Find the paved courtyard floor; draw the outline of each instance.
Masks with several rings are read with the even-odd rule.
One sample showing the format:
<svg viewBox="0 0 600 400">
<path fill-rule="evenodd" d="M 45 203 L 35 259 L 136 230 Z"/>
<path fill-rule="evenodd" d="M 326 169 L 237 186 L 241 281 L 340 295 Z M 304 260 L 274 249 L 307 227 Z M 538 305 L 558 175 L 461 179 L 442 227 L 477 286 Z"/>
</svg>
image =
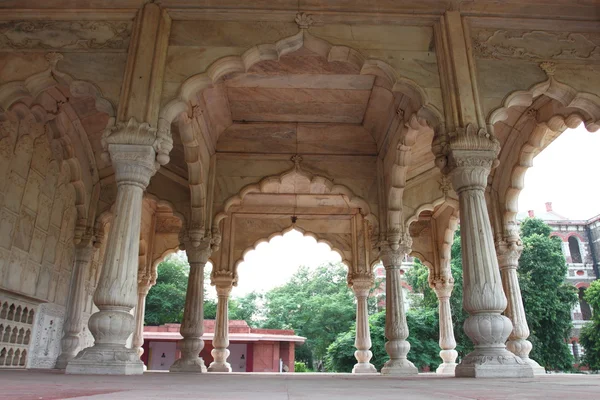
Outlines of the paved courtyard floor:
<svg viewBox="0 0 600 400">
<path fill-rule="evenodd" d="M 85 399 L 90 400 L 115 399 L 123 400 L 136 399 L 213 399 L 234 400 L 241 399 L 280 400 L 393 399 L 558 399 L 564 400 L 579 399 L 600 399 L 600 375 L 549 375 L 528 379 L 463 379 L 424 374 L 411 378 L 392 378 L 375 375 L 363 376 L 344 374 L 176 374 L 153 372 L 134 377 L 65 375 L 55 371 L 36 371 L 0 370 L 0 399 L 27 400 Z"/>
</svg>

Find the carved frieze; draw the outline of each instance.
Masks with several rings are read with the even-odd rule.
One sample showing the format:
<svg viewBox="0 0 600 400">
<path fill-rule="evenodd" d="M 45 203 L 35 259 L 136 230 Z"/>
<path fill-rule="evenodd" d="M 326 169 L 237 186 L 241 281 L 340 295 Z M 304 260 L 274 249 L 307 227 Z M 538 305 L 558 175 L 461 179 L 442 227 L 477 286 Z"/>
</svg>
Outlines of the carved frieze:
<svg viewBox="0 0 600 400">
<path fill-rule="evenodd" d="M 553 32 L 537 30 L 532 31 L 520 30 L 499 30 L 481 29 L 473 32 L 473 50 L 476 57 L 491 59 L 521 59 L 530 61 L 551 60 L 600 60 L 600 34 L 583 32 L 572 33 L 566 32 Z"/>
<path fill-rule="evenodd" d="M 6 21 L 0 23 L 0 48 L 5 49 L 24 50 L 36 49 L 45 50 L 50 49 L 73 50 L 98 49 L 124 50 L 128 48 L 132 27 L 132 23 L 128 21 Z"/>
</svg>

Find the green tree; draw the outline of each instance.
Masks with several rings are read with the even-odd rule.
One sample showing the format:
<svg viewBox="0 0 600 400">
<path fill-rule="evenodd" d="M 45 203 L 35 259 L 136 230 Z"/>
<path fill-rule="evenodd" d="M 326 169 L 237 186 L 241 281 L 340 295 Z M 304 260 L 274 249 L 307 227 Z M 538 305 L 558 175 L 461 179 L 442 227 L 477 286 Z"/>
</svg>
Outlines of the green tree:
<svg viewBox="0 0 600 400">
<path fill-rule="evenodd" d="M 244 320 L 251 326 L 256 326 L 259 315 L 258 302 L 262 300 L 263 295 L 255 291 L 253 291 L 241 297 L 231 298 L 228 303 L 229 311 L 229 320 Z"/>
<path fill-rule="evenodd" d="M 322 360 L 326 353 L 328 347 L 336 338 L 339 333 L 347 331 L 355 320 L 355 312 L 354 295 L 346 285 L 347 268 L 342 264 L 326 264 L 312 270 L 306 267 L 301 267 L 285 285 L 273 289 L 265 294 L 264 317 L 263 327 L 279 329 L 294 329 L 298 335 L 307 337 L 306 344 L 297 348 L 296 359 L 305 362 L 310 366 L 313 360 Z"/>
<path fill-rule="evenodd" d="M 580 342 L 585 349 L 585 353 L 582 364 L 586 365 L 592 370 L 600 370 L 600 280 L 596 280 L 584 291 L 584 299 L 593 309 L 592 321 L 583 327 L 580 334 Z"/>
<path fill-rule="evenodd" d="M 570 316 L 571 310 L 577 301 L 576 289 L 564 280 L 567 273 L 567 268 L 564 256 L 562 252 L 560 239 L 550 236 L 551 228 L 540 219 L 528 218 L 521 225 L 521 236 L 523 243 L 523 250 L 519 262 L 518 276 L 525 310 L 531 334 L 529 338 L 533 345 L 533 350 L 529 356 L 537 361 L 548 370 L 571 370 L 573 362 L 568 346 L 572 325 Z"/>
<path fill-rule="evenodd" d="M 174 258 L 170 258 L 158 265 L 157 272 L 157 282 L 150 290 L 146 298 L 145 325 L 161 325 L 167 323 L 180 323 L 182 319 L 183 315 L 189 270 L 189 265 Z"/>
<path fill-rule="evenodd" d="M 189 271 L 189 263 L 170 256 L 166 261 L 159 264 L 157 271 L 157 281 L 154 287 L 149 291 L 146 302 L 145 325 L 160 325 L 168 323 L 182 323 Z M 254 327 L 258 313 L 258 301 L 262 295 L 252 292 L 240 298 L 229 298 L 229 320 L 244 320 L 250 325 Z M 204 306 L 204 319 L 216 319 L 216 311 L 217 307 L 216 300 L 210 299 L 205 299 Z M 210 280 L 210 271 L 206 269 L 204 274 L 205 280 L 204 288 L 205 292 Z"/>
</svg>

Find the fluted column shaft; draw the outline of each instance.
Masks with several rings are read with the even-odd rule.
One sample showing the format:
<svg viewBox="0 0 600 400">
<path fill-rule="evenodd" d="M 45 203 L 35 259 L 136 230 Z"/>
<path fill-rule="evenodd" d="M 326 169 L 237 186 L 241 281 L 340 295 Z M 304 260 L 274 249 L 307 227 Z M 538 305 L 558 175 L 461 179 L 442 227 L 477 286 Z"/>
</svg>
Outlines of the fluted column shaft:
<svg viewBox="0 0 600 400">
<path fill-rule="evenodd" d="M 388 244 L 383 244 L 381 250 L 381 259 L 385 268 L 386 274 L 386 316 L 385 335 L 388 340 L 385 345 L 386 351 L 390 358 L 384 365 L 381 371 L 382 375 L 392 375 L 396 376 L 413 375 L 419 373 L 414 364 L 407 359 L 407 355 L 410 349 L 410 344 L 407 340 L 409 333 L 406 318 L 400 272 L 402 260 L 410 250 L 404 246 L 394 249 Z"/>
<path fill-rule="evenodd" d="M 150 178 L 156 171 L 155 160 L 156 154 L 153 147 L 144 145 L 110 144 L 108 148 L 115 173 L 117 192 L 113 218 L 108 236 L 104 263 L 94 297 L 94 302 L 99 310 L 89 318 L 89 329 L 95 339 L 94 346 L 84 349 L 67 365 L 67 373 L 118 374 L 143 374 L 143 365 L 134 349 L 126 349 L 126 340 L 134 331 L 134 316 L 130 314 L 131 309 L 137 305 L 137 286 L 139 242 L 143 193 L 149 182 Z"/>
<path fill-rule="evenodd" d="M 484 192 L 491 167 L 496 155 L 495 151 L 460 150 L 452 153 L 454 167 L 451 172 L 452 184 L 459 197 L 461 238 L 462 242 L 463 274 L 463 307 L 470 315 L 463 324 L 465 332 L 475 345 L 474 351 L 467 355 L 456 368 L 456 376 L 467 377 L 513 377 L 532 376 L 532 372 L 522 360 L 507 350 L 504 343 L 512 330 L 511 321 L 501 314 L 506 307 L 507 302 L 502 287 L 489 217 L 485 201 Z"/>
<path fill-rule="evenodd" d="M 528 339 L 530 332 L 526 318 L 517 272 L 519 258 L 522 251 L 522 245 L 519 237 L 514 237 L 498 242 L 496 247 L 497 251 L 504 292 L 507 298 L 507 306 L 504 313 L 512 322 L 513 328 L 506 344 L 508 350 L 518 356 L 532 367 L 534 374 L 538 375 L 545 374 L 545 369 L 539 365 L 536 361 L 530 358 L 529 354 L 532 349 L 532 345 Z"/>
<path fill-rule="evenodd" d="M 95 249 L 92 245 L 92 241 L 90 237 L 83 242 L 80 246 L 76 247 L 75 254 L 75 259 L 70 288 L 69 303 L 67 309 L 67 313 L 63 327 L 63 336 L 61 340 L 61 352 L 57 360 L 55 368 L 60 369 L 65 369 L 68 362 L 76 356 L 80 341 L 79 336 L 83 328 L 83 312 L 85 305 L 85 279 L 87 270 L 93 256 Z"/>
<path fill-rule="evenodd" d="M 204 347 L 204 342 L 201 338 L 203 334 L 204 311 L 203 307 L 204 299 L 204 268 L 210 254 L 210 245 L 208 241 L 204 241 L 197 247 L 193 247 L 192 243 L 186 243 L 185 247 L 190 267 L 183 320 L 180 330 L 183 339 L 178 342 L 177 346 L 181 352 L 181 356 L 170 368 L 170 372 L 195 372 L 202 373 L 207 371 L 204 361 L 199 355 Z"/>
<path fill-rule="evenodd" d="M 138 291 L 137 304 L 135 310 L 135 325 L 134 334 L 132 340 L 132 347 L 140 358 L 144 352 L 143 346 L 144 342 L 143 332 L 144 326 L 146 299 L 149 291 L 153 285 L 153 284 L 147 281 L 138 283 Z"/>
<path fill-rule="evenodd" d="M 372 276 L 366 276 L 364 277 L 353 277 L 351 283 L 357 302 L 355 347 L 357 349 L 354 354 L 357 361 L 352 371 L 354 373 L 376 373 L 377 371 L 373 364 L 369 363 L 372 356 L 370 349 L 372 345 L 370 334 L 370 330 L 368 317 L 367 300 L 369 291 L 373 285 L 373 280 Z"/>
<path fill-rule="evenodd" d="M 215 331 L 213 341 L 213 350 L 210 352 L 214 360 L 208 368 L 208 372 L 231 372 L 231 367 L 227 360 L 230 353 L 228 349 L 229 344 L 228 331 L 228 301 L 232 286 L 232 280 L 216 280 L 215 284 L 217 292 L 218 300 L 215 327 Z"/>
<path fill-rule="evenodd" d="M 450 283 L 449 278 L 432 284 L 432 288 L 435 292 L 438 299 L 439 315 L 439 345 L 441 349 L 439 354 L 443 361 L 437 368 L 436 373 L 441 374 L 455 374 L 456 362 L 458 355 L 456 349 L 456 342 L 453 330 L 452 313 L 450 305 L 450 298 L 453 288 L 453 283 Z"/>
</svg>

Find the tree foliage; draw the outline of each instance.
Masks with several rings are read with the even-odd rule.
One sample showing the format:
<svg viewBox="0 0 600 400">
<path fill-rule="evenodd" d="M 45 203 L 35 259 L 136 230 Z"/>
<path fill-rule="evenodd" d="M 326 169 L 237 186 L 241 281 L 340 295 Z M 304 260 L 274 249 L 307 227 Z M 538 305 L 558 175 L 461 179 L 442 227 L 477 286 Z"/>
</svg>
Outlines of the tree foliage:
<svg viewBox="0 0 600 400">
<path fill-rule="evenodd" d="M 167 323 L 180 323 L 182 319 L 183 315 L 189 270 L 189 265 L 172 257 L 158 265 L 157 274 L 157 282 L 150 290 L 146 298 L 145 325 L 161 325 Z"/>
<path fill-rule="evenodd" d="M 580 342 L 585 349 L 585 353 L 582 364 L 586 365 L 592 370 L 600 370 L 600 280 L 596 280 L 584 291 L 584 299 L 593 309 L 592 321 L 583 327 L 580 334 Z"/>
<path fill-rule="evenodd" d="M 540 219 L 528 218 L 521 225 L 521 236 L 523 243 L 523 250 L 519 262 L 518 276 L 525 310 L 531 334 L 529 338 L 533 345 L 533 350 L 529 356 L 537 361 L 548 370 L 572 370 L 573 359 L 567 344 L 572 329 L 571 316 L 571 310 L 577 301 L 576 289 L 565 281 L 567 268 L 564 256 L 562 252 L 560 239 L 550 236 L 551 228 Z"/>
<path fill-rule="evenodd" d="M 157 271 L 157 281 L 148 294 L 146 302 L 145 325 L 160 325 L 168 323 L 182 323 L 190 264 L 177 258 L 171 257 L 159 264 Z M 245 320 L 251 327 L 256 325 L 259 312 L 258 305 L 261 295 L 253 292 L 239 298 L 233 296 L 229 300 L 229 320 Z M 205 299 L 204 306 L 204 319 L 216 319 L 217 302 L 213 299 Z M 205 269 L 204 280 L 205 292 L 210 280 L 210 272 Z"/>
<path fill-rule="evenodd" d="M 296 359 L 305 362 L 310 366 L 313 360 L 322 360 L 329 346 L 335 339 L 339 333 L 347 331 L 355 320 L 355 311 L 354 296 L 346 283 L 347 269 L 344 265 L 331 263 L 312 269 L 301 267 L 285 285 L 273 289 L 265 294 L 264 317 L 263 327 L 278 329 L 294 329 L 297 335 L 308 337 L 306 343 L 298 348 L 296 354 Z"/>
</svg>

